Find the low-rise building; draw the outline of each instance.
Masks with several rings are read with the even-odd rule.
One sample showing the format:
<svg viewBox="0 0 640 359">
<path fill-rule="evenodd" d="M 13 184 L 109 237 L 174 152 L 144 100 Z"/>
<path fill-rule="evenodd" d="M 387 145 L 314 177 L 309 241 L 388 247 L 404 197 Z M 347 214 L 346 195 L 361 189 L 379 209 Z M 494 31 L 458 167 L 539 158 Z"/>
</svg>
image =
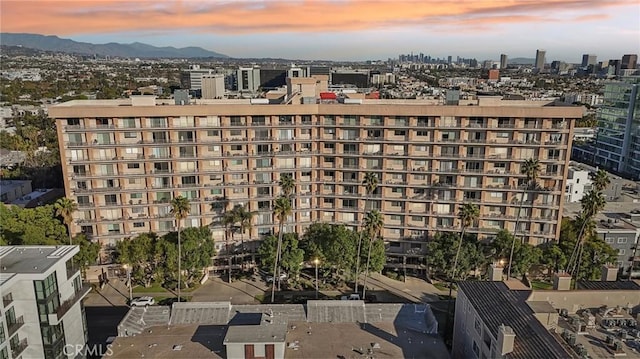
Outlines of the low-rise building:
<svg viewBox="0 0 640 359">
<path fill-rule="evenodd" d="M 0 293 L 2 294 L 0 328 L 0 358 L 50 358 L 73 357 L 81 353 L 87 341 L 87 328 L 84 310 L 81 301 L 89 292 L 91 287 L 83 284 L 79 269 L 72 264 L 72 257 L 80 251 L 78 246 L 1 246 L 0 251 Z"/>
<path fill-rule="evenodd" d="M 32 192 L 32 180 L 0 180 L 0 201 L 4 203 L 10 203 L 14 201 L 27 195 Z"/>
<path fill-rule="evenodd" d="M 536 290 L 511 288 L 510 283 L 498 281 L 460 282 L 455 309 L 455 321 L 452 354 L 452 358 L 592 358 L 637 357 L 638 352 L 636 348 L 637 332 L 634 328 L 637 324 L 636 317 L 640 303 L 640 285 L 632 281 L 580 282 L 578 290 Z M 559 275 L 556 282 L 561 289 L 571 282 L 571 277 Z"/>
</svg>

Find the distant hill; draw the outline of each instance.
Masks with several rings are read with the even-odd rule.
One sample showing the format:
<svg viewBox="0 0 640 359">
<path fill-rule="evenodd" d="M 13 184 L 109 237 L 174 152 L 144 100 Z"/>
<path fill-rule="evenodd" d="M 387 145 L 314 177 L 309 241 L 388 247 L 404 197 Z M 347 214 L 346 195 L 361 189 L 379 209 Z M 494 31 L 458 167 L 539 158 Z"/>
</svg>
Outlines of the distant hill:
<svg viewBox="0 0 640 359">
<path fill-rule="evenodd" d="M 204 58 L 208 57 L 221 58 L 229 58 L 226 55 L 196 47 L 174 48 L 176 47 L 157 47 L 137 42 L 129 44 L 112 43 L 102 44 L 95 44 L 83 42 L 79 42 L 68 39 L 63 39 L 56 36 L 47 36 L 35 34 L 17 33 L 0 33 L 0 44 L 10 46 L 20 46 L 39 50 L 60 52 L 85 55 L 91 55 L 134 58 Z"/>
<path fill-rule="evenodd" d="M 535 62 L 535 58 L 523 58 L 517 57 L 519 58 L 508 59 L 508 63 L 511 64 L 529 65 L 533 65 Z"/>
</svg>

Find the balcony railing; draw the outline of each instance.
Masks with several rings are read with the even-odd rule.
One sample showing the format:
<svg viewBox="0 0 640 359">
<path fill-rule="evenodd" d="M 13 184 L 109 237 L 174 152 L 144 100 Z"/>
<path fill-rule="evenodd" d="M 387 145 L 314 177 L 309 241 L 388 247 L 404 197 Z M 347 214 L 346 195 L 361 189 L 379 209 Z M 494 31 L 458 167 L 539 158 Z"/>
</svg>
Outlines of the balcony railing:
<svg viewBox="0 0 640 359">
<path fill-rule="evenodd" d="M 3 299 L 3 304 L 5 308 L 9 306 L 13 301 L 12 293 L 6 294 L 8 295 L 3 296 L 2 301 Z"/>
<path fill-rule="evenodd" d="M 58 308 L 56 312 L 59 321 L 63 318 L 63 317 L 74 305 L 91 291 L 91 285 L 84 284 L 79 288 L 78 288 L 73 296 L 62 303 Z"/>
<path fill-rule="evenodd" d="M 11 345 L 12 355 L 15 358 L 17 358 L 28 346 L 27 338 L 23 338 L 25 339 L 20 340 L 16 346 Z"/>
<path fill-rule="evenodd" d="M 16 317 L 15 322 L 7 322 L 8 336 L 9 337 L 10 337 L 20 329 L 24 324 L 24 320 L 23 316 L 21 316 L 17 318 Z"/>
</svg>

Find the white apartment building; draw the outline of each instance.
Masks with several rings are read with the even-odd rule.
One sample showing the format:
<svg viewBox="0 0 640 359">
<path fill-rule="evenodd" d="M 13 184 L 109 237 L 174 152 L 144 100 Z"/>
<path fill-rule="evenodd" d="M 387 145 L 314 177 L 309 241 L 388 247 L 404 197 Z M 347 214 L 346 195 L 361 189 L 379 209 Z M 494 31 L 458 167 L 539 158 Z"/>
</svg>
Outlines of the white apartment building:
<svg viewBox="0 0 640 359">
<path fill-rule="evenodd" d="M 82 299 L 89 293 L 91 286 L 83 285 L 80 271 L 72 265 L 72 258 L 79 250 L 79 246 L 1 246 L 0 251 L 0 293 L 2 297 L 0 325 L 0 359 L 30 358 L 74 358 L 77 353 L 76 348 L 81 348 L 87 343 L 87 327 Z"/>
<path fill-rule="evenodd" d="M 576 167 L 569 167 L 568 172 L 567 180 L 565 190 L 565 200 L 567 203 L 578 202 L 580 201 L 586 192 L 588 192 L 591 187 L 592 182 L 589 176 L 590 171 L 586 170 Z"/>
</svg>

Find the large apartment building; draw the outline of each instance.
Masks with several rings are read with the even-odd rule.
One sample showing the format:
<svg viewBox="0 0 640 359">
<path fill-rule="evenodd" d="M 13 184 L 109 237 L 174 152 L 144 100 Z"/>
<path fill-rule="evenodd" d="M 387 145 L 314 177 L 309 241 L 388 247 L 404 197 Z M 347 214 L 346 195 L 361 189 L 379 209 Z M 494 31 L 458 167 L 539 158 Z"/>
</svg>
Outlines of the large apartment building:
<svg viewBox="0 0 640 359">
<path fill-rule="evenodd" d="M 86 233 L 106 245 L 148 231 L 162 233 L 175 229 L 168 202 L 175 196 L 181 195 L 190 199 L 192 207 L 185 226 L 212 225 L 215 241 L 223 240 L 223 229 L 215 226 L 215 219 L 234 204 L 243 204 L 257 213 L 249 236 L 253 241 L 278 229 L 272 211 L 273 199 L 281 193 L 277 182 L 282 173 L 291 173 L 296 181 L 294 212 L 285 230 L 301 232 L 313 222 L 342 223 L 356 227 L 363 218 L 365 210 L 376 209 L 384 214 L 384 238 L 390 258 L 417 257 L 425 252 L 427 238 L 439 231 L 458 231 L 457 211 L 464 202 L 474 202 L 480 206 L 481 218 L 469 231 L 486 240 L 503 228 L 514 231 L 521 189 L 526 180 L 520 169 L 526 159 L 536 158 L 540 161 L 539 190 L 525 196 L 518 232 L 530 243 L 540 244 L 558 237 L 574 120 L 582 115 L 581 108 L 552 106 L 541 102 L 482 100 L 463 106 L 445 106 L 418 100 L 356 100 L 328 103 L 320 101 L 302 104 L 273 104 L 252 100 L 210 100 L 182 106 L 148 97 L 117 100 L 73 101 L 50 107 L 50 115 L 56 119 L 67 196 L 79 203 L 73 230 Z M 376 173 L 380 184 L 369 200 L 361 183 L 366 172 Z"/>
</svg>

